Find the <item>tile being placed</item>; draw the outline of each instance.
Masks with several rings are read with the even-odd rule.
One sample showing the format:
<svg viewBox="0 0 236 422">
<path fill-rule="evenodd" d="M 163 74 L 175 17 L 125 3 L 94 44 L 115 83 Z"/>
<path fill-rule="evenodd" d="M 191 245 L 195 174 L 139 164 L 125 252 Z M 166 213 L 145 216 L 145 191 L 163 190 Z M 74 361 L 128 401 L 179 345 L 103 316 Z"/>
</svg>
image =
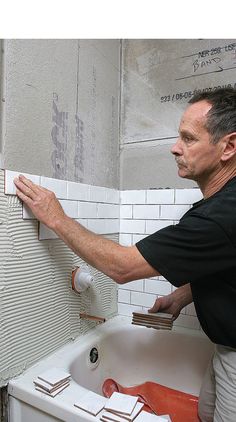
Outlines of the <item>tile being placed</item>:
<svg viewBox="0 0 236 422">
<path fill-rule="evenodd" d="M 28 178 L 29 179 L 33 182 L 37 184 L 40 184 L 40 176 L 28 174 L 29 173 L 18 172 L 9 170 L 5 170 L 5 194 L 10 195 L 16 195 L 16 187 L 14 183 L 14 178 L 18 177 L 21 174 Z"/>
<path fill-rule="evenodd" d="M 47 189 L 54 192 L 57 198 L 62 199 L 67 199 L 67 181 L 41 176 L 41 180 L 40 182 L 41 186 L 46 188 Z"/>
</svg>

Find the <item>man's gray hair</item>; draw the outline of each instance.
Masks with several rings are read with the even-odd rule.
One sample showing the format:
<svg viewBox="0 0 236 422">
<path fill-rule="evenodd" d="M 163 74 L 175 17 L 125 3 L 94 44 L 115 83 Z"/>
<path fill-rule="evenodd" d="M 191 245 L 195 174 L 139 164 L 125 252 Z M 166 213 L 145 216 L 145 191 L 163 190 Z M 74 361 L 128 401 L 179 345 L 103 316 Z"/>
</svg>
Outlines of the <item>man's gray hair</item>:
<svg viewBox="0 0 236 422">
<path fill-rule="evenodd" d="M 212 139 L 212 143 L 216 143 L 224 136 L 233 132 L 236 132 L 236 89 L 229 87 L 225 88 L 218 88 L 211 91 L 206 91 L 197 93 L 189 100 L 189 104 L 193 104 L 200 101 L 204 100 L 208 102 L 213 105 L 207 114 L 207 118 L 205 126 L 210 135 Z"/>
</svg>

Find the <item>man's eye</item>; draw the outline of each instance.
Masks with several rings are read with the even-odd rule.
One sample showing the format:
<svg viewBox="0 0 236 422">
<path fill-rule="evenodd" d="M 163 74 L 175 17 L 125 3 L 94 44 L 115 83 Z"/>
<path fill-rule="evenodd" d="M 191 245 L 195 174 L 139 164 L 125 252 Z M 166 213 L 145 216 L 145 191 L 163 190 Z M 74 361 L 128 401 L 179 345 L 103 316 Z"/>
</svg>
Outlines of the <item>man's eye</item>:
<svg viewBox="0 0 236 422">
<path fill-rule="evenodd" d="M 183 140 L 185 143 L 189 143 L 193 142 L 193 138 L 185 136 L 184 138 L 183 136 Z"/>
</svg>

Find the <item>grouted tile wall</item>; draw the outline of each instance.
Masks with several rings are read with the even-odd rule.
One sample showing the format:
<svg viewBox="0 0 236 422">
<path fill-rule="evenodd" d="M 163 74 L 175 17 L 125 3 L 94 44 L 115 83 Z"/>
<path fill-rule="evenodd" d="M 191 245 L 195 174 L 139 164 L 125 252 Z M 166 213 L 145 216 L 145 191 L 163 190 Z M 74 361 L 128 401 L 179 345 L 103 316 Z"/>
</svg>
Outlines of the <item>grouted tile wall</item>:
<svg viewBox="0 0 236 422">
<path fill-rule="evenodd" d="M 120 192 L 120 234 L 119 239 L 120 243 L 127 246 L 133 245 L 141 239 L 169 225 L 176 224 L 180 218 L 191 206 L 195 202 L 202 198 L 200 189 L 170 189 L 132 190 Z M 175 287 L 170 284 L 164 277 L 161 276 L 148 279 L 143 279 L 135 281 L 119 286 L 118 295 L 118 310 L 121 315 L 132 315 L 132 312 L 150 308 L 154 303 L 157 296 L 163 296 L 172 292 Z M 174 324 L 179 326 L 196 329 L 201 329 L 196 315 L 194 305 L 192 304 L 184 308 Z"/>
</svg>

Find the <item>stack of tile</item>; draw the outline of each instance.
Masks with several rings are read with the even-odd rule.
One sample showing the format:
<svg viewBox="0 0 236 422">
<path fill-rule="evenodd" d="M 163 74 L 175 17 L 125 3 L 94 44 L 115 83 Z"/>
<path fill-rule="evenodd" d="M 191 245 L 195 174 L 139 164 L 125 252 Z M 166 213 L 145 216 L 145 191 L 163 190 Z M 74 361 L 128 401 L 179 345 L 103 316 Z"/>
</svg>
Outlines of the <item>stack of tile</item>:
<svg viewBox="0 0 236 422">
<path fill-rule="evenodd" d="M 107 401 L 105 405 L 105 412 L 101 415 L 100 420 L 107 422 L 112 422 L 110 421 L 119 422 L 128 422 L 126 421 L 132 422 L 137 416 L 140 412 L 144 404 L 138 402 L 138 397 L 128 395 L 117 392 L 114 392 L 111 396 Z"/>
<path fill-rule="evenodd" d="M 69 386 L 70 382 L 69 383 L 70 377 L 71 375 L 63 370 L 58 368 L 50 368 L 50 369 L 46 371 L 41 374 L 33 381 L 35 385 L 35 389 L 43 393 L 52 397 L 54 397 L 62 391 L 67 387 Z"/>
<path fill-rule="evenodd" d="M 149 413 L 145 411 L 141 411 L 138 416 L 135 420 L 135 422 L 171 422 L 169 415 L 164 415 L 158 416 L 154 414 Z"/>
<path fill-rule="evenodd" d="M 157 329 L 171 330 L 173 325 L 174 318 L 173 314 L 157 312 L 159 313 L 150 313 L 146 311 L 142 311 L 144 312 L 133 312 L 132 324 L 144 326 Z"/>
<path fill-rule="evenodd" d="M 167 422 L 171 421 L 168 415 L 158 416 L 147 412 L 142 410 L 144 404 L 139 402 L 138 401 L 138 397 L 128 395 L 117 392 L 114 392 L 110 398 L 106 402 L 103 412 L 99 419 L 104 422 L 163 422 Z"/>
<path fill-rule="evenodd" d="M 78 398 L 74 406 L 94 416 L 96 416 L 104 407 L 107 401 L 107 398 L 101 396 L 91 391 L 86 392 L 82 397 Z"/>
</svg>

